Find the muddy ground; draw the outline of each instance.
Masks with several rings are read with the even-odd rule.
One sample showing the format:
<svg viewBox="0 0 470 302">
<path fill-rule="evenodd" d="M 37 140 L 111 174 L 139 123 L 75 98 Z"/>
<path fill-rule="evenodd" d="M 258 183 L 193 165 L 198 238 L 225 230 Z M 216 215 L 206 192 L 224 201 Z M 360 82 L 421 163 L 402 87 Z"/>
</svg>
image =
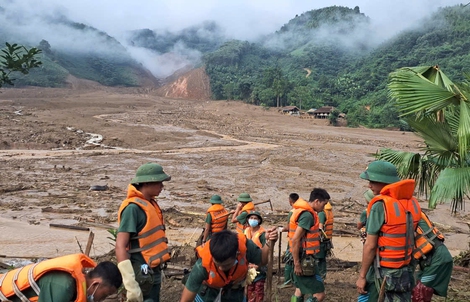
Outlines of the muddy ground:
<svg viewBox="0 0 470 302">
<path fill-rule="evenodd" d="M 179 272 L 190 265 L 194 244 L 202 229 L 204 213 L 211 195 L 220 194 L 228 208 L 234 209 L 238 193 L 249 192 L 255 201 L 272 200 L 273 211 L 267 203 L 259 206 L 266 226 L 283 226 L 289 207 L 286 196 L 294 191 L 307 199 L 313 187 L 323 187 L 331 194 L 335 212 L 335 258 L 330 261 L 331 267 L 326 283 L 327 301 L 355 301 L 356 262 L 361 260 L 361 245 L 353 229 L 359 214 L 366 205 L 362 194 L 367 188 L 367 183 L 358 177 L 380 148 L 389 148 L 419 151 L 420 139 L 406 132 L 329 126 L 327 121 L 283 115 L 274 108 L 268 110 L 239 102 L 171 99 L 156 96 L 151 89 L 88 87 L 85 89 L 2 89 L 0 95 L 0 253 L 7 263 L 12 259 L 26 259 L 57 256 L 84 250 L 90 232 L 50 227 L 50 223 L 86 227 L 95 234 L 90 256 L 100 257 L 112 250 L 112 236 L 107 229 L 116 227 L 116 215 L 120 202 L 124 199 L 126 187 L 139 165 L 151 161 L 160 163 L 172 178 L 158 199 L 166 218 L 169 239 L 176 251 L 163 287 L 162 301 L 175 301 L 182 288 Z M 441 205 L 429 214 L 447 237 L 447 245 L 454 256 L 468 248 L 469 218 L 467 210 L 451 217 L 448 205 Z M 469 301 L 468 273 L 455 270 L 448 301 Z M 274 290 L 275 301 L 288 301 L 293 289 Z M 107 187 L 104 191 L 90 190 L 97 185 Z M 275 248 L 275 272 L 279 252 Z M 276 273 L 274 283 L 282 281 Z M 422 208 L 428 208 L 423 199 Z"/>
</svg>

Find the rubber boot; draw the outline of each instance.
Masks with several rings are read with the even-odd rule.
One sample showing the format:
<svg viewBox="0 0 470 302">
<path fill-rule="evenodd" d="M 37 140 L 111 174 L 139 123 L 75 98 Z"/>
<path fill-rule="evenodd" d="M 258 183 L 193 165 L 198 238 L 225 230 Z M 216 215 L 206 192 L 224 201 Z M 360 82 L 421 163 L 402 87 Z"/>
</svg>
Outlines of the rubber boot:
<svg viewBox="0 0 470 302">
<path fill-rule="evenodd" d="M 412 302 L 431 302 L 432 297 L 434 292 L 434 289 L 426 286 L 419 281 L 418 281 L 415 287 L 413 288 L 412 293 Z"/>
<path fill-rule="evenodd" d="M 292 295 L 291 298 L 290 302 L 304 302 L 303 296 L 299 297 L 298 297 L 294 295 Z"/>
</svg>

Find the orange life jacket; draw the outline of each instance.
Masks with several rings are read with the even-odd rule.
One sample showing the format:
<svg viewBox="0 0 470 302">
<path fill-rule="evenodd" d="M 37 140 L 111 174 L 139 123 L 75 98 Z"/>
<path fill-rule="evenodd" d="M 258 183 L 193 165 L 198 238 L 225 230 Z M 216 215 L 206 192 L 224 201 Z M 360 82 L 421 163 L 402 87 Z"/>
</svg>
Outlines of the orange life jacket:
<svg viewBox="0 0 470 302">
<path fill-rule="evenodd" d="M 211 215 L 211 228 L 210 232 L 211 234 L 219 232 L 226 229 L 227 223 L 229 217 L 228 212 L 224 207 L 223 205 L 219 204 L 213 204 L 207 211 L 207 213 Z"/>
<path fill-rule="evenodd" d="M 331 239 L 333 235 L 333 231 L 334 217 L 332 210 L 331 205 L 327 208 L 325 205 L 324 212 L 326 217 L 326 221 L 324 225 L 324 231 L 328 238 L 329 239 Z M 327 206 L 329 204 L 328 202 Z"/>
<path fill-rule="evenodd" d="M 143 194 L 133 186 L 129 184 L 127 199 L 123 201 L 119 209 L 118 216 L 118 223 L 120 223 L 121 215 L 122 211 L 131 203 L 138 205 L 145 213 L 147 218 L 146 223 L 142 230 L 136 236 L 129 238 L 132 240 L 138 240 L 139 244 L 139 248 L 130 249 L 130 245 L 128 248 L 128 253 L 141 253 L 144 259 L 150 267 L 154 268 L 170 259 L 170 255 L 167 244 L 168 240 L 165 234 L 165 227 L 162 213 L 160 208 L 155 201 L 149 201 L 145 200 Z"/>
<path fill-rule="evenodd" d="M 306 232 L 305 236 L 302 240 L 302 247 L 305 253 L 309 255 L 313 255 L 320 252 L 320 242 L 319 219 L 317 214 L 304 199 L 298 199 L 294 205 L 294 210 L 289 223 L 289 249 L 292 254 L 292 239 L 294 235 L 298 225 L 298 220 L 300 216 L 303 212 L 307 211 L 312 214 L 314 221 L 314 225 Z"/>
<path fill-rule="evenodd" d="M 251 227 L 246 228 L 244 232 L 245 236 L 246 234 L 247 239 L 251 239 L 259 248 L 262 248 L 263 246 L 260 240 L 260 236 L 265 233 L 265 230 L 261 225 L 257 232 L 253 233 Z"/>
<path fill-rule="evenodd" d="M 380 266 L 388 268 L 402 268 L 410 263 L 414 241 L 413 237 L 419 220 L 421 219 L 421 209 L 419 203 L 413 196 L 415 181 L 412 179 L 406 179 L 386 186 L 381 190 L 380 195 L 374 197 L 369 203 L 367 210 L 367 216 L 368 218 L 372 207 L 377 201 L 383 201 L 385 213 L 385 223 L 382 225 L 378 239 L 378 250 Z M 410 222 L 409 227 L 414 229 L 407 231 L 407 211 L 412 215 L 412 227 Z"/>
<path fill-rule="evenodd" d="M 429 253 L 434 248 L 436 244 L 436 240 L 442 242 L 446 239 L 444 237 L 431 221 L 430 222 L 429 218 L 423 211 L 421 214 L 421 220 L 425 222 L 429 228 L 426 232 L 418 225 L 416 230 L 415 241 L 415 248 L 413 251 L 413 256 L 415 259 L 419 259 Z"/>
<path fill-rule="evenodd" d="M 43 261 L 38 263 L 30 264 L 21 268 L 12 270 L 4 274 L 0 275 L 0 301 L 6 301 L 15 296 L 24 301 L 37 301 L 40 294 L 40 289 L 36 281 L 47 272 L 54 271 L 62 271 L 70 274 L 76 281 L 76 302 L 86 302 L 86 292 L 87 288 L 85 276 L 83 272 L 83 268 L 94 268 L 96 263 L 84 254 L 74 254 Z M 21 292 L 31 287 L 37 295 L 34 297 L 27 297 Z"/>
<path fill-rule="evenodd" d="M 248 202 L 247 204 L 243 206 L 242 211 L 241 209 L 240 214 L 244 212 L 246 212 L 249 214 L 250 212 L 255 210 L 255 208 L 253 202 Z M 236 229 L 237 233 L 242 234 L 243 234 L 247 226 L 242 224 L 237 221 L 236 225 Z"/>
<path fill-rule="evenodd" d="M 245 280 L 248 270 L 248 263 L 246 257 L 247 248 L 246 245 L 246 237 L 242 234 L 237 234 L 238 238 L 238 245 L 237 264 L 231 268 L 227 275 L 219 270 L 213 262 L 213 258 L 210 252 L 210 240 L 208 240 L 204 246 L 200 246 L 196 248 L 197 254 L 202 260 L 202 265 L 208 274 L 208 278 L 204 282 L 208 287 L 220 289 L 228 285 L 235 286 L 239 286 Z"/>
<path fill-rule="evenodd" d="M 304 199 L 300 198 L 292 205 L 292 209 L 290 211 L 289 226 L 287 237 L 289 245 L 291 246 L 291 240 L 293 237 L 295 233 L 296 228 L 291 228 L 290 225 L 290 220 L 292 217 L 293 212 L 294 214 L 294 210 L 301 208 L 299 205 L 302 204 L 306 203 L 306 201 Z"/>
</svg>

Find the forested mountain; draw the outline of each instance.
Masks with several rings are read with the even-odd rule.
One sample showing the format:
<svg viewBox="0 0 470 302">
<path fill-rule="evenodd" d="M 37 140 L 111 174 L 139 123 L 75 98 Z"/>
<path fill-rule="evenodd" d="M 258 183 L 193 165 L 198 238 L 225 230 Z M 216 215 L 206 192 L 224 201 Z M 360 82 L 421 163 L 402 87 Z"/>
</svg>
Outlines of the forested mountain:
<svg viewBox="0 0 470 302">
<path fill-rule="evenodd" d="M 380 45 L 373 45 L 374 29 L 370 26 L 369 19 L 361 13 L 359 8 L 330 7 L 307 12 L 294 18 L 277 32 L 258 43 L 251 43 L 240 41 L 229 41 L 216 51 L 205 55 L 206 70 L 211 80 L 211 88 L 215 99 L 241 99 L 251 103 L 272 106 L 296 105 L 306 109 L 327 105 L 335 106 L 348 115 L 348 121 L 351 126 L 361 124 L 372 127 L 395 127 L 400 125 L 394 106 L 387 97 L 386 84 L 388 74 L 398 68 L 406 66 L 431 65 L 438 65 L 454 79 L 461 79 L 465 71 L 470 72 L 470 58 L 468 37 L 470 33 L 470 7 L 456 6 L 441 9 L 428 19 L 421 21 L 421 26 L 402 32 L 392 39 Z"/>
<path fill-rule="evenodd" d="M 34 86 L 55 87 L 65 86 L 68 75 L 90 80 L 109 86 L 137 86 L 150 82 L 157 83 L 157 79 L 145 68 L 130 56 L 126 49 L 116 39 L 101 31 L 85 24 L 74 22 L 62 16 L 52 17 L 41 19 L 41 24 L 48 28 L 48 33 L 42 33 L 34 28 L 27 28 L 31 32 L 19 33 L 15 27 L 15 21 L 23 25 L 26 21 L 21 19 L 17 16 L 8 15 L 8 10 L 0 8 L 0 17 L 7 26 L 0 26 L 0 42 L 2 46 L 7 42 L 23 44 L 27 47 L 35 47 L 40 48 L 42 52 L 38 59 L 42 61 L 42 66 L 33 70 L 26 76 L 18 75 L 15 82 L 16 86 L 30 85 Z M 36 46 L 29 41 L 36 39 L 43 34 L 44 37 Z M 54 42 L 47 40 L 46 35 L 50 35 Z"/>
<path fill-rule="evenodd" d="M 26 38 L 15 31 L 15 26 L 1 26 L 18 23 L 17 16 L 8 15 L 8 10 L 0 8 L 0 42 L 8 41 L 42 48 L 43 67 L 32 71 L 30 75 L 17 81 L 17 85 L 63 86 L 69 74 L 108 85 L 136 86 L 157 81 L 148 71 L 166 67 L 171 72 L 188 65 L 197 66 L 203 64 L 210 79 L 213 99 L 234 99 L 265 106 L 296 105 L 305 110 L 331 104 L 348 115 L 348 124 L 354 126 L 360 124 L 371 127 L 395 127 L 400 125 L 393 103 L 387 97 L 386 84 L 388 74 L 401 66 L 438 65 L 454 80 L 463 79 L 463 72 L 470 72 L 469 36 L 470 32 L 470 6 L 443 7 L 429 18 L 421 21 L 418 26 L 399 33 L 395 37 L 384 42 L 368 17 L 361 13 L 359 7 L 351 8 L 334 6 L 305 12 L 296 16 L 277 31 L 254 42 L 227 40 L 223 30 L 216 23 L 208 21 L 176 32 L 145 29 L 130 31 L 121 42 L 98 29 L 60 17 L 40 21 L 55 31 L 51 39 L 44 37 L 33 45 Z M 72 42 L 60 44 L 60 35 L 69 37 Z M 148 56 L 146 60 L 135 60 L 144 51 Z M 28 34 L 42 37 L 43 32 L 33 30 Z M 8 21 L 2 24 L 2 17 Z"/>
</svg>

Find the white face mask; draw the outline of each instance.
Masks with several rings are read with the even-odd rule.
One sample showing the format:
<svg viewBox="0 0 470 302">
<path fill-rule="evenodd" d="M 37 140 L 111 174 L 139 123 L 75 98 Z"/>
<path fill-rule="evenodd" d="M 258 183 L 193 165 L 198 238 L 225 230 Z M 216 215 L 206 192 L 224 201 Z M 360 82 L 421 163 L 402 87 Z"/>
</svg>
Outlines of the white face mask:
<svg viewBox="0 0 470 302">
<path fill-rule="evenodd" d="M 87 302 L 94 302 L 94 295 L 100 284 L 98 282 L 98 287 L 97 285 L 93 293 L 92 294 L 87 296 Z M 87 290 L 88 291 L 91 287 L 92 285 L 93 287 L 93 284 L 89 286 Z"/>
<path fill-rule="evenodd" d="M 248 222 L 251 227 L 255 227 L 258 226 L 259 223 L 257 219 L 249 219 Z"/>
</svg>

